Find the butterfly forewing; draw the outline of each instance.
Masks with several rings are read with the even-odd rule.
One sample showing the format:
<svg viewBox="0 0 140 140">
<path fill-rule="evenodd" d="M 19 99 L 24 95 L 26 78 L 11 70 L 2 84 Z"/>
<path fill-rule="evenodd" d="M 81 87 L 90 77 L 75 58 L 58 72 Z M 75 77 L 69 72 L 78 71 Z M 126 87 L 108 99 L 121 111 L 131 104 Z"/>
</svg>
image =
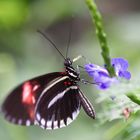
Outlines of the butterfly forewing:
<svg viewBox="0 0 140 140">
<path fill-rule="evenodd" d="M 75 84 L 71 81 L 70 80 L 68 76 L 63 76 L 65 77 L 58 78 L 53 81 L 50 85 L 45 88 L 38 100 L 36 107 L 36 123 L 40 126 L 45 129 L 55 129 L 60 128 L 66 126 L 72 122 L 77 116 L 79 114 L 80 106 L 80 101 L 78 95 L 79 90 L 78 89 L 77 85 Z"/>
<path fill-rule="evenodd" d="M 50 82 L 59 77 L 62 77 L 63 75 L 63 74 L 58 72 L 54 72 L 54 73 L 47 74 L 30 80 L 23 83 L 13 90 L 5 100 L 2 106 L 2 110 L 4 113 L 6 119 L 11 122 L 16 124 L 25 125 L 29 125 L 34 124 L 35 116 L 35 107 L 39 97 L 40 97 L 42 92 L 47 86 Z"/>
</svg>

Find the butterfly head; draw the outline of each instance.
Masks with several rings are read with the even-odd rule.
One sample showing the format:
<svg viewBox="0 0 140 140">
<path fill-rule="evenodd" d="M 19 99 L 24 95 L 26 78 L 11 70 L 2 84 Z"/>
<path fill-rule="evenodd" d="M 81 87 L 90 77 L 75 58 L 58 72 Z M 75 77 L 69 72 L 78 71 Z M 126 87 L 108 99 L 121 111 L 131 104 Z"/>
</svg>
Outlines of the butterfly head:
<svg viewBox="0 0 140 140">
<path fill-rule="evenodd" d="M 72 60 L 71 62 L 70 58 L 66 58 L 64 63 L 65 67 L 73 66 L 72 65 Z"/>
</svg>

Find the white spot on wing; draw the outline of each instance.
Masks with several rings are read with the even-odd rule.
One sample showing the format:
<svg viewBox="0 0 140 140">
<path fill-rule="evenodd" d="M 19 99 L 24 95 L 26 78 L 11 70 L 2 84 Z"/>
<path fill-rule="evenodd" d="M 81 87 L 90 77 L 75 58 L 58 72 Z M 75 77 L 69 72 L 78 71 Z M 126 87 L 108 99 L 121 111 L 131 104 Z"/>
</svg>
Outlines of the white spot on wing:
<svg viewBox="0 0 140 140">
<path fill-rule="evenodd" d="M 65 127 L 66 126 L 64 122 L 64 120 L 60 120 L 60 128 Z"/>
<path fill-rule="evenodd" d="M 46 129 L 52 129 L 52 121 L 50 120 L 51 121 L 47 121 L 47 125 Z"/>
<path fill-rule="evenodd" d="M 45 119 L 42 118 L 41 121 L 41 125 L 44 126 L 45 126 L 46 122 Z"/>
<path fill-rule="evenodd" d="M 67 125 L 69 125 L 73 120 L 72 119 L 68 117 L 67 120 Z"/>
<path fill-rule="evenodd" d="M 58 127 L 58 121 L 54 121 L 53 124 L 54 128 L 52 129 L 57 129 Z"/>
<path fill-rule="evenodd" d="M 75 117 L 77 117 L 79 113 L 79 108 L 78 110 L 72 113 L 73 120 L 77 118 Z"/>
<path fill-rule="evenodd" d="M 30 126 L 31 124 L 30 120 L 27 120 L 26 122 L 26 126 Z"/>
<path fill-rule="evenodd" d="M 46 129 L 51 130 L 52 130 L 52 121 L 47 121 L 47 125 Z M 58 121 L 54 121 L 53 124 L 53 129 L 58 129 L 59 128 L 58 125 Z M 66 126 L 64 122 L 64 120 L 60 120 L 60 128 L 65 127 Z"/>
</svg>

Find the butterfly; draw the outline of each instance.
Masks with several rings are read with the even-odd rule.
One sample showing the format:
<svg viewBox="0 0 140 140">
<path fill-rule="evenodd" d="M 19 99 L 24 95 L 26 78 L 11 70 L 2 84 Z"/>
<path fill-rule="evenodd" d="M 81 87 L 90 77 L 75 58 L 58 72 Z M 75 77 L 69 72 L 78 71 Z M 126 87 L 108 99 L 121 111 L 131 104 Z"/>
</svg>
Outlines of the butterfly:
<svg viewBox="0 0 140 140">
<path fill-rule="evenodd" d="M 6 98 L 1 107 L 3 113 L 6 119 L 10 122 L 15 124 L 28 126 L 33 125 L 37 125 L 44 129 L 55 129 L 64 127 L 68 125 L 76 119 L 80 111 L 80 110 L 82 106 L 84 110 L 87 114 L 89 116 L 94 119 L 95 119 L 95 113 L 94 109 L 89 101 L 83 93 L 80 88 L 78 84 L 81 81 L 79 71 L 78 73 L 76 69 L 72 65 L 74 61 L 71 61 L 69 57 L 65 58 L 64 59 L 64 65 L 65 71 L 63 72 L 56 72 L 50 73 L 28 80 L 24 82 L 18 86 L 12 91 L 10 93 Z M 57 49 L 60 54 L 64 57 L 61 53 L 56 47 L 56 46 L 46 35 L 41 32 L 39 32 L 49 40 L 52 45 Z"/>
</svg>

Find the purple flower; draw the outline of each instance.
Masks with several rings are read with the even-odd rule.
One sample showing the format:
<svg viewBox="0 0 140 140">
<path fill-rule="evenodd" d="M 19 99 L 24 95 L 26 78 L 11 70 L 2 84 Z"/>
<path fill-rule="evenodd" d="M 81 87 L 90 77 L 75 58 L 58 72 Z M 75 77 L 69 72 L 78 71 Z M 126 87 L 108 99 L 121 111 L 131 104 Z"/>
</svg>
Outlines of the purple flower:
<svg viewBox="0 0 140 140">
<path fill-rule="evenodd" d="M 125 60 L 122 58 L 113 58 L 111 62 L 112 66 L 115 68 L 116 76 L 127 79 L 128 80 L 130 80 L 131 76 L 130 72 L 127 71 L 129 65 L 128 64 L 127 60 Z"/>
<path fill-rule="evenodd" d="M 117 78 L 118 77 L 123 78 L 128 80 L 132 77 L 131 76 L 130 72 L 127 71 L 128 67 L 128 62 L 122 58 L 113 58 L 111 61 L 112 66 L 114 67 L 115 71 L 117 77 L 110 77 L 108 71 L 107 72 L 106 68 L 98 66 L 99 65 L 91 64 L 86 64 L 85 67 L 86 72 L 90 75 L 89 76 L 93 77 L 94 81 L 97 83 L 98 87 L 98 88 L 103 90 L 109 88 L 111 85 L 119 82 Z"/>
</svg>

